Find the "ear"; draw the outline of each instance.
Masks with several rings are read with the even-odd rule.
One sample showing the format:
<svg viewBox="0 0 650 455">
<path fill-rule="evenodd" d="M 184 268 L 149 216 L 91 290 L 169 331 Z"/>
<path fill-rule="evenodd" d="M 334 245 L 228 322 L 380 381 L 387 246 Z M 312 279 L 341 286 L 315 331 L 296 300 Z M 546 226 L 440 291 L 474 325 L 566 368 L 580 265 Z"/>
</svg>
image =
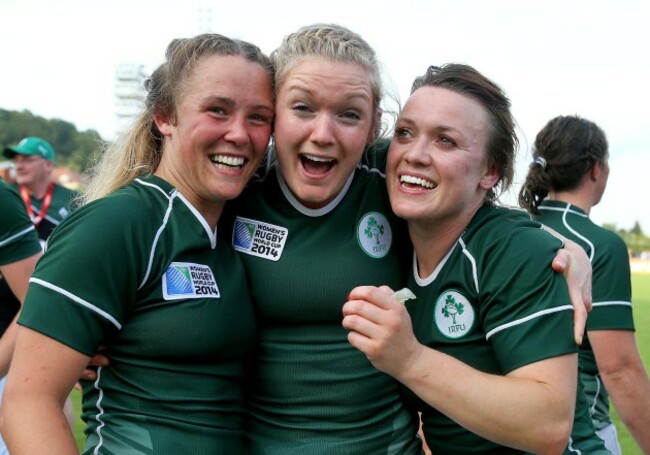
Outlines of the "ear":
<svg viewBox="0 0 650 455">
<path fill-rule="evenodd" d="M 154 113 L 153 117 L 157 128 L 163 136 L 170 136 L 172 132 L 172 127 L 174 126 L 173 121 L 168 115 L 164 114 L 160 114 Z"/>
<path fill-rule="evenodd" d="M 483 190 L 488 191 L 495 186 L 498 181 L 500 177 L 500 173 L 497 170 L 495 166 L 488 169 L 483 177 L 479 183 L 479 187 Z"/>
<path fill-rule="evenodd" d="M 596 161 L 589 170 L 588 175 L 590 180 L 595 182 L 599 180 L 601 177 L 602 171 L 602 167 L 600 161 Z"/>
</svg>

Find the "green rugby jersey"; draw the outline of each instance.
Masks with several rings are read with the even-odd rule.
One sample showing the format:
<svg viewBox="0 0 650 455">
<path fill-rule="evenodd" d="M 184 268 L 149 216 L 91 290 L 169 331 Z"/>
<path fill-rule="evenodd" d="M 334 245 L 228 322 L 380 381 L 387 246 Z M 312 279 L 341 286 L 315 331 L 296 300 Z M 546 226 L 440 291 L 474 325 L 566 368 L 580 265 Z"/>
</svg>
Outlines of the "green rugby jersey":
<svg viewBox="0 0 650 455">
<path fill-rule="evenodd" d="M 608 394 L 600 378 L 594 354 L 589 341 L 588 332 L 594 330 L 634 330 L 633 314 L 631 300 L 631 287 L 629 258 L 626 246 L 621 238 L 613 232 L 598 226 L 592 222 L 584 211 L 577 206 L 560 201 L 545 200 L 539 207 L 541 215 L 536 218 L 541 222 L 582 246 L 591 260 L 593 272 L 592 298 L 593 308 L 588 317 L 587 324 L 587 333 L 579 352 L 582 375 L 594 423 L 598 430 L 612 423 L 609 411 L 609 401 Z"/>
<path fill-rule="evenodd" d="M 84 453 L 121 454 L 244 454 L 243 421 L 244 417 L 243 388 L 245 360 L 254 346 L 255 321 L 243 264 L 228 242 L 217 242 L 217 237 L 196 209 L 171 185 L 156 176 L 140 179 L 107 197 L 97 200 L 73 212 L 51 235 L 48 249 L 33 275 L 20 323 L 57 340 L 88 356 L 94 354 L 100 345 L 107 345 L 111 365 L 98 369 L 98 380 L 84 383 L 83 415 L 88 441 Z"/>
<path fill-rule="evenodd" d="M 264 181 L 252 184 L 237 202 L 232 242 L 243 258 L 249 277 L 259 325 L 260 343 L 254 364 L 250 388 L 250 420 L 247 430 L 251 454 L 289 455 L 294 454 L 420 454 L 420 441 L 416 439 L 417 421 L 404 407 L 396 381 L 373 367 L 362 353 L 350 345 L 342 325 L 342 307 L 350 290 L 359 285 L 388 285 L 400 289 L 405 282 L 406 262 L 411 257 L 404 223 L 391 213 L 385 185 L 385 176 L 376 169 L 359 166 L 337 199 L 321 209 L 309 209 L 298 203 L 274 167 Z"/>
<path fill-rule="evenodd" d="M 550 265 L 561 242 L 543 231 L 538 223 L 531 221 L 525 212 L 484 205 L 476 214 L 459 239 L 433 273 L 425 278 L 419 278 L 415 256 L 408 285 L 418 298 L 405 303 L 412 318 L 414 331 L 419 341 L 425 345 L 454 357 L 483 372 L 503 375 L 522 366 L 549 358 L 577 352 L 573 337 L 573 311 L 563 276 L 553 272 Z M 424 402 L 404 387 L 404 392 L 415 409 L 422 412 L 423 429 L 427 442 L 434 454 L 497 454 L 522 453 L 517 450 L 498 445 L 469 431 Z M 585 414 L 587 405 L 582 394 L 578 392 L 575 429 L 577 433 L 565 453 L 572 453 L 576 447 L 586 453 L 607 454 Z"/>
<path fill-rule="evenodd" d="M 39 237 L 44 244 L 54 229 L 70 214 L 73 209 L 74 199 L 79 195 L 74 191 L 69 189 L 58 184 L 54 184 L 51 202 L 47 211 L 44 217 L 36 227 Z M 30 196 L 30 201 L 35 216 L 40 215 L 43 202 L 43 200 Z M 23 210 L 25 209 L 23 204 Z"/>
<path fill-rule="evenodd" d="M 28 258 L 41 251 L 41 249 L 35 229 L 28 217 L 19 195 L 11 188 L 0 180 L 0 228 L 0 265 L 10 264 Z M 3 277 L 0 274 L 0 336 L 4 332 L 20 308 L 20 303 L 14 295 Z"/>
</svg>

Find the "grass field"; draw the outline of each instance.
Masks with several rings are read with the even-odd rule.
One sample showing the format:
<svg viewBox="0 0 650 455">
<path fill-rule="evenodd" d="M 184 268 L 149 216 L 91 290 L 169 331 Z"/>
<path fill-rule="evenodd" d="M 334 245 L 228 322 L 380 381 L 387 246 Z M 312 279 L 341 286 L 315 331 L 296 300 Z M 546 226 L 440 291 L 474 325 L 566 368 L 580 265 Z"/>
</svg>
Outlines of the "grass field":
<svg viewBox="0 0 650 455">
<path fill-rule="evenodd" d="M 650 370 L 650 275 L 633 275 L 632 280 L 635 326 L 637 327 L 636 338 L 646 370 Z M 642 455 L 642 453 L 629 433 L 616 414 L 613 408 L 612 412 L 619 436 L 624 455 Z M 78 418 L 75 427 L 75 437 L 80 448 L 84 445 L 83 422 Z M 75 389 L 72 396 L 78 414 L 80 407 L 80 393 Z"/>
</svg>

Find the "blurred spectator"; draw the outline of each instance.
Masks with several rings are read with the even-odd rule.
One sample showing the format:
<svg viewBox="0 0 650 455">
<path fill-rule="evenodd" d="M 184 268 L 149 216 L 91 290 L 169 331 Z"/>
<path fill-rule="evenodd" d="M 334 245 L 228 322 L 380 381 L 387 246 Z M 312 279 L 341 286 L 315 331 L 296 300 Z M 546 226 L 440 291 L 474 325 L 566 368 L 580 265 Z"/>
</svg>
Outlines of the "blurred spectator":
<svg viewBox="0 0 650 455">
<path fill-rule="evenodd" d="M 4 156 L 13 160 L 15 169 L 15 182 L 28 214 L 37 231 L 42 244 L 46 241 L 53 229 L 70 213 L 72 200 L 76 197 L 76 193 L 52 181 L 52 174 L 55 158 L 54 148 L 46 141 L 37 137 L 26 137 L 14 146 L 6 147 L 3 152 Z"/>
</svg>

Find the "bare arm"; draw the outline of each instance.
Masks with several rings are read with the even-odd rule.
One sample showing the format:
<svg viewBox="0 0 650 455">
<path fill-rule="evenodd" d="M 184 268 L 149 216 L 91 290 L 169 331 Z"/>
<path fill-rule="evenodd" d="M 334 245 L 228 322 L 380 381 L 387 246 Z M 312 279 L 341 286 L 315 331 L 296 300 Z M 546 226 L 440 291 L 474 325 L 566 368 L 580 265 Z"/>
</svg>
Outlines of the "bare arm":
<svg viewBox="0 0 650 455">
<path fill-rule="evenodd" d="M 8 264 L 0 265 L 0 272 L 9 286 L 12 292 L 22 304 L 27 291 L 29 279 L 34 270 L 37 261 L 41 254 L 40 252 L 30 257 Z M 18 313 L 0 339 L 0 377 L 4 377 L 8 370 L 15 342 L 16 320 L 19 314 Z"/>
<path fill-rule="evenodd" d="M 499 444 L 537 453 L 561 453 L 567 444 L 573 423 L 577 374 L 577 354 L 567 355 L 532 363 L 502 376 L 484 373 L 448 355 L 421 345 L 414 336 L 409 315 L 405 307 L 393 299 L 386 288 L 360 287 L 354 289 L 343 309 L 343 326 L 350 331 L 348 338 L 351 344 L 366 354 L 375 367 L 391 375 L 408 387 L 422 399 L 468 429 Z"/>
<path fill-rule="evenodd" d="M 1 431 L 12 455 L 42 453 L 45 446 L 48 453 L 76 455 L 78 453 L 75 441 L 63 411 L 63 405 L 65 400 L 88 361 L 89 357 L 29 328 L 18 326 L 15 350 L 5 389 L 2 408 L 0 412 Z"/>
<path fill-rule="evenodd" d="M 639 446 L 643 453 L 650 453 L 650 381 L 641 359 L 634 337 L 634 332 L 623 330 L 596 330 L 588 332 L 589 339 L 594 352 L 601 377 L 615 407 L 621 418 Z"/>
</svg>

